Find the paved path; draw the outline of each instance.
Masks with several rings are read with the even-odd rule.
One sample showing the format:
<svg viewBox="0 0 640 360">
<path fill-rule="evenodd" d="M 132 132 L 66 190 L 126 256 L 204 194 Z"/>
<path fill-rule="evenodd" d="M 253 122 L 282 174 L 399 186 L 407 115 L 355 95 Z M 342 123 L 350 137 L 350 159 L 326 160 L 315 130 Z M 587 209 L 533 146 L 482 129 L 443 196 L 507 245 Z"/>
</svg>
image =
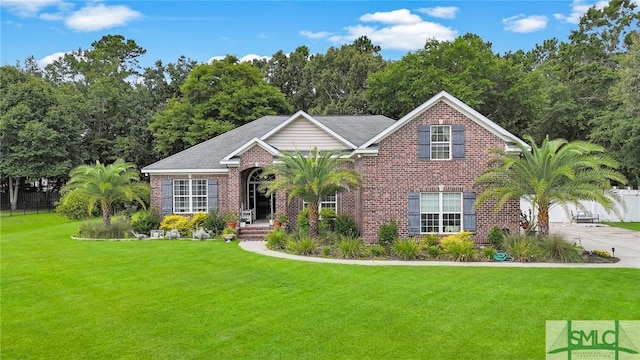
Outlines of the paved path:
<svg viewBox="0 0 640 360">
<path fill-rule="evenodd" d="M 587 250 L 593 250 L 597 249 L 611 251 L 611 246 L 616 248 L 615 255 L 621 259 L 618 263 L 594 264 L 570 263 L 571 264 L 549 263 L 490 262 L 464 262 L 442 261 L 408 261 L 386 260 L 356 260 L 336 259 L 301 256 L 274 251 L 267 249 L 264 241 L 242 241 L 239 246 L 245 250 L 263 255 L 294 260 L 312 262 L 362 265 L 371 266 L 385 265 L 392 266 L 466 266 L 489 267 L 543 267 L 566 268 L 640 268 L 640 232 L 602 226 L 593 226 L 562 224 L 551 224 L 551 232 L 563 234 L 567 240 L 579 243 Z"/>
</svg>

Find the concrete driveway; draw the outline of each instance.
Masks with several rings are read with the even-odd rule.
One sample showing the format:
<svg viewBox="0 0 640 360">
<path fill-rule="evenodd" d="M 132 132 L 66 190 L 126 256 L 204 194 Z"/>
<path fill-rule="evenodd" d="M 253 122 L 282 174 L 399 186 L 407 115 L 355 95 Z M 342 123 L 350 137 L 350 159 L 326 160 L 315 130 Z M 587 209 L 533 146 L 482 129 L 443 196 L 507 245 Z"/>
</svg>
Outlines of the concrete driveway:
<svg viewBox="0 0 640 360">
<path fill-rule="evenodd" d="M 550 223 L 550 234 L 560 234 L 564 235 L 566 240 L 577 243 L 587 250 L 604 250 L 612 253 L 612 248 L 616 248 L 614 255 L 621 260 L 616 264 L 621 267 L 629 267 L 640 268 L 640 232 L 613 227 L 601 224 Z"/>
</svg>

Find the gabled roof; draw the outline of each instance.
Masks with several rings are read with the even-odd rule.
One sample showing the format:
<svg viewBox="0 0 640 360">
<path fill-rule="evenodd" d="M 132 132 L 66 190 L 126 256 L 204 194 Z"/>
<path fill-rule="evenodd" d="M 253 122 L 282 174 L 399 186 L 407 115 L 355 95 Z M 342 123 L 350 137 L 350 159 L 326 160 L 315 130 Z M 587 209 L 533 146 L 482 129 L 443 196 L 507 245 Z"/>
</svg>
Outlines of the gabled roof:
<svg viewBox="0 0 640 360">
<path fill-rule="evenodd" d="M 513 142 L 517 142 L 530 149 L 528 144 L 467 105 L 445 91 L 441 91 L 430 99 L 407 114 L 402 118 L 362 145 L 358 148 L 363 150 L 373 145 L 378 143 L 385 138 L 399 129 L 419 115 L 441 101 L 446 103 L 453 108 L 469 118 L 504 141 L 506 150 L 514 150 Z"/>
<path fill-rule="evenodd" d="M 143 168 L 142 173 L 155 174 L 224 173 L 228 172 L 226 161 L 230 161 L 233 156 L 239 155 L 254 145 L 259 144 L 265 149 L 270 148 L 277 151 L 267 141 L 261 139 L 269 133 L 273 134 L 273 130 L 281 127 L 287 120 L 291 121 L 297 116 L 276 116 L 271 115 L 263 117 L 165 158 Z M 331 116 L 314 116 L 306 115 L 322 128 L 330 129 L 337 137 L 345 140 L 345 144 L 349 143 L 357 147 L 386 128 L 393 124 L 395 120 L 379 115 Z M 262 142 L 255 141 L 256 138 Z"/>
<path fill-rule="evenodd" d="M 255 137 L 253 139 L 246 143 L 242 145 L 242 146 L 223 158 L 219 163 L 229 165 L 239 164 L 239 160 L 234 160 L 232 159 L 241 155 L 245 152 L 250 149 L 254 146 L 259 146 L 268 152 L 272 155 L 277 156 L 279 153 L 279 151 L 259 138 Z"/>
</svg>

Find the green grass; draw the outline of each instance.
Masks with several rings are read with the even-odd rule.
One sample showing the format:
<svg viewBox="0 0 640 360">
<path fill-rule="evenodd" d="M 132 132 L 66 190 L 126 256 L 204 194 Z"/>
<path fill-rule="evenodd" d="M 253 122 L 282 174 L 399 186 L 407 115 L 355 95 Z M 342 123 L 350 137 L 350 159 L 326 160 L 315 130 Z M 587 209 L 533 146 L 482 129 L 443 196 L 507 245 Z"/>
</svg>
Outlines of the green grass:
<svg viewBox="0 0 640 360">
<path fill-rule="evenodd" d="M 545 358 L 545 320 L 574 319 L 640 319 L 638 269 L 493 268 L 471 267 L 378 267 L 300 262 L 266 257 L 241 250 L 236 243 L 184 241 L 107 242 L 71 240 L 70 236 L 80 223 L 62 221 L 54 214 L 2 218 L 0 226 L 1 244 L 1 358 L 174 359 L 478 359 L 522 359 Z"/>
<path fill-rule="evenodd" d="M 616 227 L 623 228 L 631 230 L 640 231 L 640 222 L 605 222 L 607 225 Z"/>
</svg>

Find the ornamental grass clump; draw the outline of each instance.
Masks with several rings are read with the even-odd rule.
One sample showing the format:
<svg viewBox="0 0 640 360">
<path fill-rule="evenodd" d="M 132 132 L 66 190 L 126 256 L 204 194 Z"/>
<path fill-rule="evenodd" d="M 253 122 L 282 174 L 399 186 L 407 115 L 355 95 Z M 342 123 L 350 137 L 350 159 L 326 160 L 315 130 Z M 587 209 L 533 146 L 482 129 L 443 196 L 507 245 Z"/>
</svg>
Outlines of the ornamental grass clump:
<svg viewBox="0 0 640 360">
<path fill-rule="evenodd" d="M 420 255 L 421 247 L 419 241 L 412 239 L 398 239 L 393 242 L 392 249 L 392 253 L 397 256 L 404 260 L 414 260 Z"/>
<path fill-rule="evenodd" d="M 570 263 L 583 262 L 581 252 L 574 245 L 569 243 L 561 235 L 550 235 L 540 238 L 539 243 L 543 255 L 550 260 L 565 263 Z"/>
<path fill-rule="evenodd" d="M 535 237 L 517 234 L 512 234 L 504 237 L 503 242 L 503 248 L 515 261 L 526 262 L 534 261 L 541 258 L 543 254 L 539 242 Z"/>
<path fill-rule="evenodd" d="M 281 228 L 276 228 L 267 234 L 265 238 L 266 240 L 266 248 L 273 250 L 281 250 L 286 248 L 287 244 L 291 237 L 286 233 L 286 231 Z"/>
<path fill-rule="evenodd" d="M 287 250 L 295 254 L 307 256 L 313 254 L 317 247 L 317 244 L 314 239 L 308 236 L 303 236 L 296 240 L 289 240 L 287 243 Z"/>
<path fill-rule="evenodd" d="M 132 229 L 130 221 L 126 218 L 122 217 L 117 217 L 109 224 L 91 222 L 83 223 L 78 230 L 81 238 L 102 239 L 117 239 L 128 238 Z"/>
<path fill-rule="evenodd" d="M 349 259 L 355 259 L 361 257 L 365 246 L 361 238 L 343 236 L 337 245 L 338 253 L 342 258 Z"/>
</svg>

